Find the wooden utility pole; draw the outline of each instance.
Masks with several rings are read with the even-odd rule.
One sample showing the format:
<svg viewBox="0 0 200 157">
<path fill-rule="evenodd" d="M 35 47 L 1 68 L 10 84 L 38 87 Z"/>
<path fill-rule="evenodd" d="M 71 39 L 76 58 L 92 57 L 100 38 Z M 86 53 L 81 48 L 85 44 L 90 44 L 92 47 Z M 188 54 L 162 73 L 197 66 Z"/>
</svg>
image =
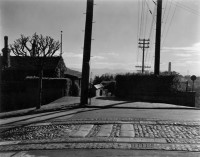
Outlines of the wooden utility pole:
<svg viewBox="0 0 200 157">
<path fill-rule="evenodd" d="M 88 104 L 88 98 L 89 82 L 90 66 L 90 62 L 91 46 L 92 32 L 93 14 L 93 9 L 94 1 L 92 0 L 87 0 L 87 7 L 86 16 L 85 31 L 84 44 L 83 55 L 82 72 L 81 89 L 81 106 L 86 106 L 84 105 Z"/>
<path fill-rule="evenodd" d="M 156 29 L 156 37 L 155 41 L 156 39 L 155 50 L 155 60 L 154 69 L 154 73 L 155 75 L 159 75 L 160 71 L 160 53 L 161 37 L 161 25 L 162 21 L 161 23 L 162 17 L 162 0 L 157 0 L 157 14 Z"/>
<path fill-rule="evenodd" d="M 143 41 L 144 42 L 139 42 L 139 46 L 140 44 L 139 49 L 140 47 L 143 51 L 142 64 L 142 73 L 144 73 L 144 67 L 145 69 L 144 61 L 144 57 L 145 53 L 144 55 L 145 51 L 145 48 L 149 48 L 150 47 L 145 45 L 147 44 L 148 45 L 150 40 L 148 39 L 139 39 L 139 41 Z M 147 41 L 148 41 L 148 42 L 147 43 Z M 142 46 L 141 47 L 141 45 L 142 45 Z"/>
<path fill-rule="evenodd" d="M 43 58 L 38 56 L 38 70 L 39 74 L 38 83 L 38 101 L 36 107 L 36 109 L 40 109 L 42 105 L 42 84 L 43 70 Z M 36 54 L 36 46 L 37 48 L 36 40 L 34 40 L 33 43 L 32 47 L 33 51 L 33 55 L 35 58 Z"/>
<path fill-rule="evenodd" d="M 39 93 L 38 97 L 39 95 L 39 100 L 37 105 L 36 108 L 36 109 L 40 109 L 42 105 L 43 90 L 43 68 L 44 62 L 43 57 L 39 57 L 38 60 L 39 58 L 39 81 L 38 79 L 39 83 L 39 91 L 38 95 Z"/>
<path fill-rule="evenodd" d="M 60 56 L 62 56 L 62 32 L 64 31 L 61 31 L 61 43 L 60 52 Z"/>
</svg>

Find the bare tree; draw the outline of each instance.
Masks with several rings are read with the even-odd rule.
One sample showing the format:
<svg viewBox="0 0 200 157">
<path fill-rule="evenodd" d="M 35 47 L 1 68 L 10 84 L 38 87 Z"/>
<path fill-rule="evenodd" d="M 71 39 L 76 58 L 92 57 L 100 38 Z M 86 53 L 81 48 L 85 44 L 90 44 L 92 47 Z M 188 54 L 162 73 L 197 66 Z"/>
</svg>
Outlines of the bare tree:
<svg viewBox="0 0 200 157">
<path fill-rule="evenodd" d="M 23 56 L 38 57 L 39 60 L 38 65 L 39 76 L 38 85 L 38 102 L 36 106 L 37 109 L 41 109 L 40 108 L 42 104 L 42 95 L 43 87 L 42 83 L 44 63 L 45 62 L 44 58 L 48 57 L 52 57 L 60 47 L 60 42 L 55 40 L 49 36 L 44 37 L 43 35 L 38 35 L 35 33 L 31 36 L 33 37 L 27 37 L 23 35 L 12 44 L 10 46 L 11 51 L 17 56 Z"/>
<path fill-rule="evenodd" d="M 60 47 L 60 42 L 55 40 L 49 36 L 44 37 L 43 35 L 37 35 L 35 32 L 31 37 L 29 36 L 27 37 L 23 35 L 18 39 L 14 41 L 14 44 L 11 44 L 10 47 L 11 51 L 17 56 L 22 56 L 39 57 L 49 57 L 53 56 Z M 35 52 L 34 50 L 35 47 Z"/>
</svg>

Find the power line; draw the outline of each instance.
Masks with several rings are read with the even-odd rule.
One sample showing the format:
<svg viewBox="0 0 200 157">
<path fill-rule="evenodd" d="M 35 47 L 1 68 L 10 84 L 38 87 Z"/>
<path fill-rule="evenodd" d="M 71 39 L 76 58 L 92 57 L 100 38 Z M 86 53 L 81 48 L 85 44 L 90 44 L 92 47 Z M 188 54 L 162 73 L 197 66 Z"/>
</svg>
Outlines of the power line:
<svg viewBox="0 0 200 157">
<path fill-rule="evenodd" d="M 150 39 L 150 41 L 153 41 L 153 39 L 152 39 L 152 31 L 153 31 L 153 27 L 155 23 L 155 17 L 156 16 L 155 13 L 156 13 L 156 6 L 154 6 L 154 11 L 153 11 L 153 15 L 152 16 L 151 28 L 150 28 L 149 37 L 148 37 Z M 149 50 L 151 50 L 153 46 L 150 46 L 150 49 L 147 49 L 147 56 L 146 57 L 146 59 L 148 63 L 150 59 L 150 55 L 151 55 L 151 53 L 149 53 Z M 150 44 L 153 45 L 152 42 Z M 151 52 L 151 51 L 150 52 Z"/>
<path fill-rule="evenodd" d="M 174 17 L 177 6 L 176 4 L 174 11 L 169 25 L 167 30 L 166 35 L 164 38 L 163 43 L 162 41 L 162 46 L 163 46 L 165 41 L 168 34 L 169 28 L 171 27 L 172 21 Z"/>
<path fill-rule="evenodd" d="M 139 35 L 137 40 L 138 40 L 140 36 L 141 38 L 144 34 L 144 22 L 145 18 L 144 15 L 145 17 L 144 12 L 145 6 L 144 1 L 138 0 L 142 2 L 141 5 L 141 7 L 139 6 L 141 8 L 140 11 L 140 15 L 139 30 Z M 137 61 L 137 65 L 138 63 L 139 58 L 140 52 L 139 54 L 139 49 L 138 47 Z"/>
<path fill-rule="evenodd" d="M 152 14 L 152 12 L 146 0 L 145 1 L 147 6 L 149 10 L 150 14 Z"/>
<path fill-rule="evenodd" d="M 145 29 L 144 38 L 146 37 L 146 28 L 148 24 L 148 17 L 149 13 L 148 15 L 149 12 L 152 16 L 152 21 L 154 18 L 154 14 L 152 14 L 152 12 L 147 1 L 145 0 L 146 6 L 147 6 L 146 9 L 146 19 L 145 23 L 146 21 L 145 25 Z M 148 48 L 144 55 L 145 55 L 144 59 L 145 57 L 145 63 L 147 59 L 147 55 L 150 54 L 148 52 Z M 150 31 L 148 32 L 151 32 L 151 28 Z M 154 6 L 154 8 L 155 8 L 155 7 Z"/>
<path fill-rule="evenodd" d="M 177 4 L 187 9 L 189 10 L 187 11 L 191 10 L 189 11 L 196 13 L 194 14 L 200 15 L 200 12 L 197 10 L 190 8 L 189 7 L 182 4 L 178 2 L 176 2 Z"/>
<path fill-rule="evenodd" d="M 148 13 L 148 7 L 146 10 L 146 14 L 144 27 L 144 39 L 146 35 L 146 33 L 147 20 L 148 18 L 147 19 Z M 146 3 L 146 0 L 145 1 Z"/>
<path fill-rule="evenodd" d="M 164 8 L 163 18 L 163 20 L 167 9 L 167 5 L 169 1 L 170 0 L 167 0 L 165 4 L 165 8 L 164 6 L 165 10 Z"/>
<path fill-rule="evenodd" d="M 151 36 L 153 28 L 153 24 L 155 23 L 155 15 L 156 17 L 155 12 L 156 14 L 155 10 L 156 12 L 156 7 L 154 7 L 154 9 L 152 21 L 150 31 L 149 38 L 151 38 Z"/>
<path fill-rule="evenodd" d="M 140 28 L 140 32 L 139 36 L 143 36 L 143 28 L 142 30 L 143 26 L 143 18 L 144 14 L 143 16 L 144 12 L 143 9 L 144 11 L 144 4 L 142 0 L 142 4 L 141 17 Z"/>
<path fill-rule="evenodd" d="M 187 11 L 195 15 L 200 16 L 200 13 L 196 10 L 190 8 L 182 4 L 181 4 L 178 2 L 175 3 L 171 1 L 173 5 L 174 3 L 175 7 L 170 23 L 169 26 L 168 26 L 166 34 L 163 41 L 162 46 L 164 45 L 166 38 L 168 34 L 169 29 L 172 23 L 173 18 L 175 14 L 176 8 L 178 7 L 185 10 L 186 11 Z"/>
<path fill-rule="evenodd" d="M 139 7 L 138 12 L 138 27 L 137 31 L 138 29 L 137 36 L 136 42 L 139 38 L 140 30 L 139 32 L 140 28 L 140 0 L 138 0 L 138 9 Z M 139 54 L 139 49 L 137 46 L 137 66 L 138 64 L 139 55 L 138 57 Z"/>
<path fill-rule="evenodd" d="M 172 0 L 170 3 L 169 10 L 167 14 L 166 21 L 167 22 L 171 8 L 172 4 Z M 167 24 L 165 24 L 163 29 L 161 37 L 162 35 L 163 37 L 165 29 Z"/>
<path fill-rule="evenodd" d="M 173 4 L 182 9 L 184 9 L 184 10 L 189 12 L 195 15 L 200 16 L 200 12 L 196 10 L 190 8 L 178 2 L 174 3 L 176 2 L 172 2 Z"/>
</svg>

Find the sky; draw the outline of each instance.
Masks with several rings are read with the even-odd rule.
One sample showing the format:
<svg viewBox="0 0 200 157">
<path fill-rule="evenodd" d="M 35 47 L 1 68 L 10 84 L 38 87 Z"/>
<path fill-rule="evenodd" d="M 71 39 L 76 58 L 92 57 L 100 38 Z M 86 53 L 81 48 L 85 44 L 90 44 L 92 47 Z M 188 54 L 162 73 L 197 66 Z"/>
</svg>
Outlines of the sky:
<svg viewBox="0 0 200 157">
<path fill-rule="evenodd" d="M 154 66 L 155 39 L 156 23 L 156 0 L 94 0 L 94 9 L 91 54 L 91 69 L 109 69 L 113 70 L 135 72 L 139 69 L 134 66 L 142 64 L 142 51 L 138 46 L 138 39 L 150 39 L 149 48 L 145 49 L 145 65 L 150 66 L 149 70 L 153 72 Z M 0 0 L 0 47 L 3 48 L 3 38 L 6 34 L 9 39 L 9 44 L 11 44 L 23 34 L 30 37 L 34 33 L 51 36 L 56 40 L 60 40 L 60 31 L 63 30 L 63 56 L 66 66 L 73 69 L 82 69 L 82 62 L 84 39 L 84 35 L 86 11 L 86 0 Z M 162 25 L 160 71 L 167 71 L 169 61 L 172 65 L 172 70 L 184 75 L 195 75 L 200 76 L 200 0 L 163 0 L 162 19 Z"/>
</svg>

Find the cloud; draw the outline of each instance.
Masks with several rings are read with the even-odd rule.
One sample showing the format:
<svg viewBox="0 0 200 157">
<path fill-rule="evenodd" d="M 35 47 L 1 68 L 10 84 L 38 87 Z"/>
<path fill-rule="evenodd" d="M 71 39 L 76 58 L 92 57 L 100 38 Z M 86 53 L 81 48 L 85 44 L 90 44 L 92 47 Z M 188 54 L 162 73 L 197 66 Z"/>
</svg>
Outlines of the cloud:
<svg viewBox="0 0 200 157">
<path fill-rule="evenodd" d="M 178 54 L 173 54 L 179 57 L 191 57 L 193 55 L 191 54 L 185 53 L 187 54 L 181 53 L 176 53 Z"/>
<path fill-rule="evenodd" d="M 83 57 L 83 53 L 79 53 L 69 52 L 65 52 L 63 53 L 63 57 L 67 58 L 65 57 L 70 58 L 77 58 L 82 59 Z M 102 56 L 94 55 L 96 56 L 91 56 L 91 58 L 89 59 L 94 60 L 101 60 L 106 58 Z"/>
<path fill-rule="evenodd" d="M 132 69 L 133 71 L 134 67 L 133 63 L 128 63 L 114 62 L 95 62 L 91 64 L 92 68 L 102 68 L 117 69 L 121 68 L 124 69 Z"/>
<path fill-rule="evenodd" d="M 113 52 L 109 52 L 108 54 L 107 52 L 107 55 L 112 56 L 119 56 L 119 54 Z"/>
<path fill-rule="evenodd" d="M 183 60 L 185 61 L 180 60 L 178 61 L 176 61 L 172 62 L 172 66 L 175 67 L 182 67 L 195 66 L 199 67 L 200 63 L 200 60 L 195 60 L 197 61 L 191 60 Z"/>
<path fill-rule="evenodd" d="M 196 43 L 189 47 L 164 47 L 162 48 L 162 52 L 173 53 L 171 52 L 175 53 L 179 53 L 177 54 L 174 55 L 180 56 L 182 55 L 184 57 L 188 57 L 188 54 L 195 55 L 193 54 L 198 55 L 200 54 L 200 42 L 198 43 Z"/>
<path fill-rule="evenodd" d="M 105 52 L 101 53 L 97 53 L 100 54 L 98 55 L 105 56 L 118 57 L 120 55 L 118 53 L 112 52 Z"/>
<path fill-rule="evenodd" d="M 97 55 L 91 57 L 92 60 L 101 60 L 106 58 L 102 56 L 95 56 Z"/>
<path fill-rule="evenodd" d="M 65 57 L 70 58 L 68 57 L 75 58 L 82 58 L 83 56 L 83 54 L 81 53 L 68 52 L 64 52 L 63 55 Z"/>
<path fill-rule="evenodd" d="M 195 60 L 197 61 L 192 60 L 189 60 L 185 61 L 185 64 L 200 64 L 200 60 Z"/>
</svg>

